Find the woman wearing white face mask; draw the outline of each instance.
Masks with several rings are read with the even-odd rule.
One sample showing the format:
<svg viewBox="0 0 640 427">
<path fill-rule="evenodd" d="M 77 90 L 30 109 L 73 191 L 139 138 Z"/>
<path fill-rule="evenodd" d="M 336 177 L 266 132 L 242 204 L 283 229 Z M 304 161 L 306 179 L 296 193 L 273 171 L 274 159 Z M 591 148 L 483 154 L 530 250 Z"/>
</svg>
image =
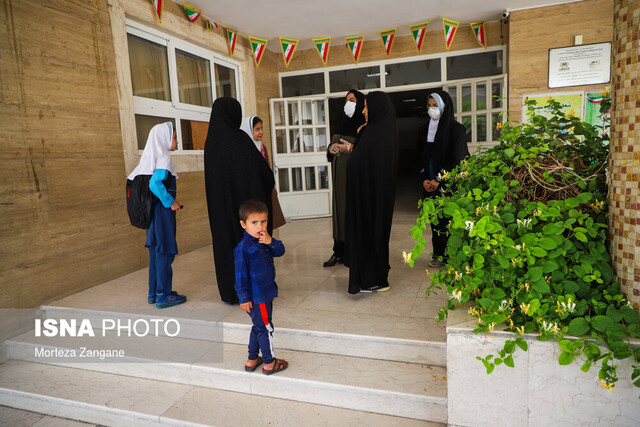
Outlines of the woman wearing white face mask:
<svg viewBox="0 0 640 427">
<path fill-rule="evenodd" d="M 333 234 L 334 240 L 333 253 L 329 260 L 324 263 L 323 267 L 330 267 L 343 262 L 345 233 L 346 178 L 348 157 L 355 147 L 358 133 L 367 122 L 363 114 L 365 95 L 356 90 L 350 90 L 347 94 L 345 100 L 344 111 L 340 125 L 338 134 L 333 135 L 331 143 L 327 150 L 327 158 L 332 164 L 333 202 Z"/>
<path fill-rule="evenodd" d="M 421 150 L 421 165 L 420 178 L 424 189 L 423 197 L 436 197 L 445 192 L 442 176 L 457 166 L 463 159 L 469 155 L 466 138 L 466 131 L 463 125 L 455 121 L 453 103 L 448 93 L 441 90 L 434 90 L 429 96 L 427 105 L 429 120 L 420 130 L 419 143 Z M 432 231 L 433 257 L 428 266 L 434 268 L 439 268 L 443 266 L 446 259 L 447 231 L 448 220 L 441 218 L 438 224 L 431 224 Z"/>
</svg>

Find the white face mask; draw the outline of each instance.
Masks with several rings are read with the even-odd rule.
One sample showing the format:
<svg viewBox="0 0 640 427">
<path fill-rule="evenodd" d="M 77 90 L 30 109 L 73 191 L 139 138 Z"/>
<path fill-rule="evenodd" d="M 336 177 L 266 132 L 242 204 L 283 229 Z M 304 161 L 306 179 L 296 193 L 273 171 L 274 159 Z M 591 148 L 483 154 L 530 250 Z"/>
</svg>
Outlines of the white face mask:
<svg viewBox="0 0 640 427">
<path fill-rule="evenodd" d="M 440 111 L 438 107 L 429 107 L 428 109 L 428 113 L 430 117 L 434 120 L 438 120 L 440 117 Z"/>
<path fill-rule="evenodd" d="M 344 113 L 350 118 L 352 118 L 355 112 L 356 107 L 356 103 L 352 101 L 347 101 L 344 106 Z"/>
</svg>

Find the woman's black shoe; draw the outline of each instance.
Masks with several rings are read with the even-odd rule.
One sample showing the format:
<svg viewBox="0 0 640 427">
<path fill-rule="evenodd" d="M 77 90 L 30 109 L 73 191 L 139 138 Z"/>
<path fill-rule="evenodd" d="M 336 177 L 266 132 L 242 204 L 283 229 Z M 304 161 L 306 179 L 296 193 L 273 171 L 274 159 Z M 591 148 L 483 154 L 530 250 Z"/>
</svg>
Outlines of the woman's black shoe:
<svg viewBox="0 0 640 427">
<path fill-rule="evenodd" d="M 323 267 L 332 267 L 339 263 L 343 263 L 343 259 L 341 257 L 337 257 L 334 253 L 329 260 L 323 263 Z"/>
</svg>

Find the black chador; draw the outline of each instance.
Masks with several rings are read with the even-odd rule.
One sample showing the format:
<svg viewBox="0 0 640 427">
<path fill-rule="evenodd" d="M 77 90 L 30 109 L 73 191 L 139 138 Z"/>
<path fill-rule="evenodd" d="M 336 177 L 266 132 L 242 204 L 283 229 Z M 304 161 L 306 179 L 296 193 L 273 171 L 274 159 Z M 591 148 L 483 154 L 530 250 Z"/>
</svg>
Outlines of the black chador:
<svg viewBox="0 0 640 427">
<path fill-rule="evenodd" d="M 366 96 L 368 115 L 368 124 L 361 133 L 361 137 L 349 159 L 347 173 L 347 187 L 346 246 L 349 271 L 349 293 L 356 293 L 360 291 L 381 290 L 388 288 L 389 256 L 389 240 L 393 215 L 397 175 L 398 145 L 398 133 L 394 108 L 388 95 L 383 92 L 373 92 Z"/>
<path fill-rule="evenodd" d="M 233 251 L 242 238 L 243 232 L 239 222 L 238 209 L 243 202 L 252 199 L 264 202 L 269 210 L 269 217 L 268 233 L 272 234 L 272 202 L 271 195 L 275 184 L 273 174 L 264 158 L 244 131 L 240 130 L 242 111 L 239 102 L 233 98 L 223 97 L 216 100 L 213 104 L 204 153 L 205 184 L 210 225 L 212 236 L 216 276 L 221 298 L 224 302 L 231 304 L 237 303 L 238 299 L 234 289 L 235 273 Z"/>
</svg>

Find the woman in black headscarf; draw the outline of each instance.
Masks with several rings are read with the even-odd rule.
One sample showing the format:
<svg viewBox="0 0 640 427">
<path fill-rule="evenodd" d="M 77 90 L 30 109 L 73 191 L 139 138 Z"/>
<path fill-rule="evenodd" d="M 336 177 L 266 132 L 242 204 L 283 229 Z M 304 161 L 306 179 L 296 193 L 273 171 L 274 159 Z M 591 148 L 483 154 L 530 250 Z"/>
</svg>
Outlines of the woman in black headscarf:
<svg viewBox="0 0 640 427">
<path fill-rule="evenodd" d="M 339 132 L 332 137 L 332 141 L 327 150 L 327 160 L 332 163 L 333 209 L 332 215 L 334 244 L 332 257 L 322 265 L 326 267 L 331 267 L 338 263 L 342 263 L 345 253 L 345 227 L 346 193 L 347 164 L 355 143 L 358 132 L 366 121 L 363 114 L 365 95 L 356 90 L 350 90 L 345 97 L 344 113 L 340 125 Z"/>
<path fill-rule="evenodd" d="M 227 304 L 238 304 L 238 298 L 234 289 L 235 273 L 233 251 L 244 234 L 239 222 L 238 209 L 243 202 L 250 199 L 258 200 L 266 203 L 269 211 L 268 233 L 272 233 L 272 205 L 271 195 L 275 184 L 272 172 L 264 158 L 256 148 L 253 142 L 245 132 L 240 129 L 242 118 L 241 106 L 235 98 L 217 98 L 213 104 L 204 153 L 205 182 L 210 226 L 212 235 L 216 275 L 221 298 Z"/>
<path fill-rule="evenodd" d="M 387 94 L 377 91 L 366 96 L 364 112 L 368 122 L 348 162 L 347 179 L 346 247 L 349 272 L 349 293 L 380 291 L 389 291 L 388 275 L 389 266 L 389 240 L 392 223 L 397 175 L 398 143 L 398 133 L 394 108 Z"/>
<path fill-rule="evenodd" d="M 435 90 L 429 96 L 427 105 L 429 117 L 429 121 L 420 129 L 419 144 L 422 153 L 421 160 L 422 169 L 420 175 L 424 190 L 423 197 L 436 197 L 444 193 L 444 183 L 442 176 L 457 166 L 469 153 L 466 140 L 466 132 L 464 126 L 455 120 L 452 100 L 447 92 L 440 90 Z M 438 224 L 431 224 L 432 231 L 433 257 L 428 266 L 432 268 L 441 268 L 445 263 L 438 258 L 446 258 L 445 251 L 447 243 L 447 222 L 444 218 L 440 218 Z"/>
</svg>

